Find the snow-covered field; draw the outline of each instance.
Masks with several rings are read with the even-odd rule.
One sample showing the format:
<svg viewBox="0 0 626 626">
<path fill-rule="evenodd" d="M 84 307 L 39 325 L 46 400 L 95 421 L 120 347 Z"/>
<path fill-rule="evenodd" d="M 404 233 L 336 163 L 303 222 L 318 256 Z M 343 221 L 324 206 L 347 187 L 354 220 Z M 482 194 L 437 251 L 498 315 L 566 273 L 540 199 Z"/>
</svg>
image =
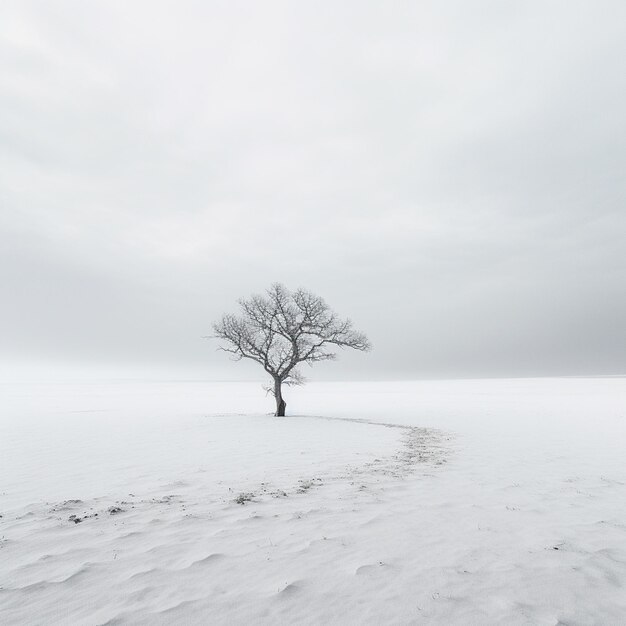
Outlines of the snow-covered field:
<svg viewBox="0 0 626 626">
<path fill-rule="evenodd" d="M 154 383 L 13 384 L 0 387 L 0 624 L 252 624 L 626 624 L 626 378 L 597 378 L 374 383 L 315 383 L 288 392 L 288 418 L 270 418 L 271 399 L 254 383 Z"/>
</svg>

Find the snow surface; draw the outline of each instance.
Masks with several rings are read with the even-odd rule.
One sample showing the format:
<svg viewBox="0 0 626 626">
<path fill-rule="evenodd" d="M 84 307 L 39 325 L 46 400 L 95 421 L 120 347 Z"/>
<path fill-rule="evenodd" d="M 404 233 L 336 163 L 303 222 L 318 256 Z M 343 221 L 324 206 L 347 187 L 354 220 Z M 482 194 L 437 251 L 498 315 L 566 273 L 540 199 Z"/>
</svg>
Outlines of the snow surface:
<svg viewBox="0 0 626 626">
<path fill-rule="evenodd" d="M 161 624 L 242 623 L 365 624 L 626 624 L 626 378 L 360 383 L 317 383 L 288 391 L 288 418 L 275 418 L 259 413 L 272 407 L 257 383 L 147 383 L 17 384 L 0 386 L 0 624 Z"/>
</svg>

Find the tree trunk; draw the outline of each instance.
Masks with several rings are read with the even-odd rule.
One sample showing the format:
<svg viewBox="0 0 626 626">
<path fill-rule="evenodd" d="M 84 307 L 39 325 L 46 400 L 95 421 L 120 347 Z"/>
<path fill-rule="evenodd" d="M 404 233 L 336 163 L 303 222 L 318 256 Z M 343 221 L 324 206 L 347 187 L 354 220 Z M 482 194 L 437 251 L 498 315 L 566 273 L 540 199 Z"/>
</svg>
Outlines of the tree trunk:
<svg viewBox="0 0 626 626">
<path fill-rule="evenodd" d="M 279 379 L 274 379 L 274 392 L 276 403 L 276 411 L 275 416 L 285 416 L 286 403 L 283 398 L 281 389 L 282 381 Z"/>
</svg>

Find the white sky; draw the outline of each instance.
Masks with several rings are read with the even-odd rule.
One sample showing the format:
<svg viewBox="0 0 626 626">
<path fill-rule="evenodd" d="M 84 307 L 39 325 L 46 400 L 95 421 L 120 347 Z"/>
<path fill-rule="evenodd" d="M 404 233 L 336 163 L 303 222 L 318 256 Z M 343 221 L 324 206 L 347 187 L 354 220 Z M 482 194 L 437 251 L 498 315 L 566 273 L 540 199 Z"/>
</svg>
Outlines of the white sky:
<svg viewBox="0 0 626 626">
<path fill-rule="evenodd" d="M 318 365 L 319 376 L 363 378 L 626 373 L 626 4 L 620 1 L 438 2 L 84 2 L 5 0 L 0 7 L 0 226 L 0 358 L 7 371 L 18 365 L 106 366 L 114 371 L 136 367 L 228 378 L 255 375 L 254 367 L 232 364 L 200 337 L 209 333 L 212 319 L 235 307 L 235 301 L 276 281 L 312 289 L 369 335 L 376 349 L 369 355 L 345 355 L 340 363 Z"/>
</svg>

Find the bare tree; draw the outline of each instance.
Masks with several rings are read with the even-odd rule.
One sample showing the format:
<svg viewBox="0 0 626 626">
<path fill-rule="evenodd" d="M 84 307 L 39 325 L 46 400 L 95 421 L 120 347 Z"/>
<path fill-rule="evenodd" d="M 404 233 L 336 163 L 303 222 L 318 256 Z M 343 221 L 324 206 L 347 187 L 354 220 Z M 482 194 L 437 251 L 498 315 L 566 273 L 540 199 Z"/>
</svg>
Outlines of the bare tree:
<svg viewBox="0 0 626 626">
<path fill-rule="evenodd" d="M 323 299 L 303 289 L 291 292 L 281 284 L 275 283 L 267 290 L 265 295 L 255 295 L 248 299 L 239 300 L 241 315 L 226 314 L 213 325 L 215 337 L 223 341 L 220 349 L 233 355 L 235 360 L 250 359 L 260 364 L 273 380 L 273 385 L 267 389 L 276 397 L 276 416 L 285 416 L 286 404 L 282 394 L 282 385 L 303 385 L 304 379 L 297 365 L 304 363 L 311 365 L 320 361 L 336 359 L 335 347 L 357 349 L 365 352 L 371 347 L 367 337 L 362 333 L 353 330 L 351 320 L 340 320 L 329 308 Z"/>
</svg>

